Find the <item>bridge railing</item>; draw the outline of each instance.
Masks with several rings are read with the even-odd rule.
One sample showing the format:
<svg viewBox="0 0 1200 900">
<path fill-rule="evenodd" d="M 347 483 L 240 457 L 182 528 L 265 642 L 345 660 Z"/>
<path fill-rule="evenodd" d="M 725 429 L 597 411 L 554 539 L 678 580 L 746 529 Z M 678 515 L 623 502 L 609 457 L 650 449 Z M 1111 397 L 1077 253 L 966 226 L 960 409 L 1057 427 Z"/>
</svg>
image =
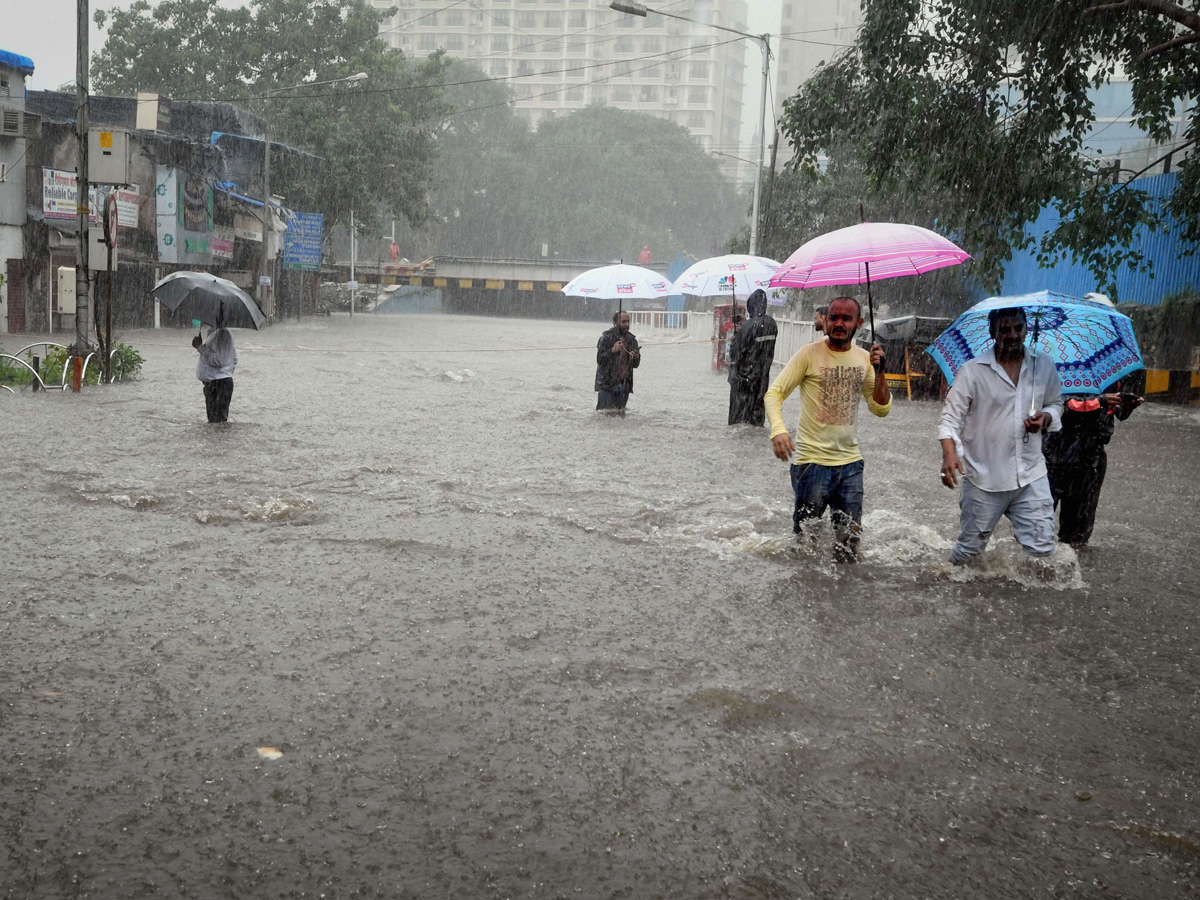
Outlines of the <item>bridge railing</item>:
<svg viewBox="0 0 1200 900">
<path fill-rule="evenodd" d="M 712 339 L 714 331 L 714 319 L 711 311 L 668 311 L 630 310 L 630 330 L 642 341 L 649 339 L 663 339 L 681 341 L 699 341 Z"/>
</svg>

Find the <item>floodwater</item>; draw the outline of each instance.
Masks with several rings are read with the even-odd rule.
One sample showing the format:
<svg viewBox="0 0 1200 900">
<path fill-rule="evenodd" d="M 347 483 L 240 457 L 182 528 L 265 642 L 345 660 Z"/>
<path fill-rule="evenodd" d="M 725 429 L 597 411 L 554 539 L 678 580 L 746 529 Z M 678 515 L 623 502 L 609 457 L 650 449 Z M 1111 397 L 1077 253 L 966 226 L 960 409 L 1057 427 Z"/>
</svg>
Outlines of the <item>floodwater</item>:
<svg viewBox="0 0 1200 900">
<path fill-rule="evenodd" d="M 1117 429 L 1092 549 L 1061 552 L 1051 574 L 1026 569 L 1004 524 L 982 569 L 956 573 L 944 561 L 956 524 L 955 495 L 938 484 L 937 404 L 897 402 L 889 419 L 862 421 L 867 493 L 862 563 L 837 567 L 825 545 L 793 546 L 787 467 L 771 456 L 765 430 L 726 427 L 727 384 L 709 370 L 709 347 L 649 336 L 625 420 L 594 413 L 594 347 L 602 325 L 439 316 L 359 317 L 236 332 L 240 358 L 229 425 L 207 426 L 189 331 L 125 333 L 147 358 L 142 381 L 68 394 L 0 396 L 4 451 L 0 458 L 0 898 L 401 898 L 853 898 L 1196 897 L 1200 892 L 1200 673 L 1196 509 L 1200 499 L 1200 417 L 1194 409 L 1145 407 Z"/>
</svg>

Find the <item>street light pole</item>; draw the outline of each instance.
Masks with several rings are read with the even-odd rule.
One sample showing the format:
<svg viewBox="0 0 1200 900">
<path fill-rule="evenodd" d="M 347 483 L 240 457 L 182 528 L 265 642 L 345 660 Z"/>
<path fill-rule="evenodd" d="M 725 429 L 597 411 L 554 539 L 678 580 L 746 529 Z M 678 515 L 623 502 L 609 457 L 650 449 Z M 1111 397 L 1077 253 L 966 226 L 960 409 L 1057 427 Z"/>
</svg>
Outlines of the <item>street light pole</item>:
<svg viewBox="0 0 1200 900">
<path fill-rule="evenodd" d="M 88 154 L 89 124 L 89 0 L 77 0 L 77 109 L 76 114 L 77 160 L 77 247 L 75 279 L 76 283 L 76 338 L 73 353 L 76 358 L 72 360 L 76 373 L 80 372 L 83 359 L 87 357 L 89 340 L 89 204 L 90 200 Z M 81 390 L 80 379 L 72 374 L 72 388 L 75 392 Z"/>
<path fill-rule="evenodd" d="M 754 188 L 749 250 L 749 255 L 757 255 L 760 197 L 764 155 L 765 133 L 765 115 L 768 84 L 770 50 L 769 41 L 769 33 L 757 35 L 721 25 L 703 22 L 673 13 L 650 8 L 641 3 L 612 0 L 609 6 L 612 10 L 646 18 L 649 12 L 746 37 L 756 42 L 762 52 L 762 81 L 759 116 L 758 139 L 758 155 Z"/>
<path fill-rule="evenodd" d="M 264 313 L 270 318 L 274 318 L 274 309 L 267 309 L 268 291 L 274 273 L 268 243 L 268 230 L 271 219 L 270 210 L 271 199 L 270 178 L 271 146 L 269 127 L 269 112 L 264 112 L 263 121 L 264 141 L 263 189 L 262 241 L 260 263 L 258 302 Z M 360 82 L 368 78 L 367 72 L 360 72 L 346 77 L 315 82 L 305 82 L 288 87 L 269 89 L 259 98 L 269 102 L 275 93 L 307 87 Z"/>
</svg>

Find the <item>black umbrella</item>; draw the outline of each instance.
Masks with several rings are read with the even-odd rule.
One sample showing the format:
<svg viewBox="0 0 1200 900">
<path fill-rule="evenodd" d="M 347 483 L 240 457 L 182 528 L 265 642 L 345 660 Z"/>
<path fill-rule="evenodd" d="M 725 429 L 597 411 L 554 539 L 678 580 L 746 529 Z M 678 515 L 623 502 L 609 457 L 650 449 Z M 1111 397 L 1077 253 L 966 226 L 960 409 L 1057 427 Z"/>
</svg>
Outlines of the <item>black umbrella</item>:
<svg viewBox="0 0 1200 900">
<path fill-rule="evenodd" d="M 194 319 L 213 326 L 260 329 L 266 319 L 256 302 L 246 292 L 230 281 L 205 272 L 181 271 L 170 274 L 159 281 L 149 293 L 172 313 L 182 313 L 185 318 Z"/>
</svg>

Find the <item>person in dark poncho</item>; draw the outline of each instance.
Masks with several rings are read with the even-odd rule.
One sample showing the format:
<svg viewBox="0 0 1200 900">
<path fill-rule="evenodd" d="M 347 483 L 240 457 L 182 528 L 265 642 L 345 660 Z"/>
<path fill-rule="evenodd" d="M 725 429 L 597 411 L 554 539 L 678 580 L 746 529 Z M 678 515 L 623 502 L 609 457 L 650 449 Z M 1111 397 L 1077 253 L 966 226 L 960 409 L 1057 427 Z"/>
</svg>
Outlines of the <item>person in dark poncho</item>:
<svg viewBox="0 0 1200 900">
<path fill-rule="evenodd" d="M 1044 446 L 1052 497 L 1059 510 L 1059 539 L 1077 548 L 1087 544 L 1093 531 L 1100 492 L 1106 474 L 1107 456 L 1105 448 L 1114 433 L 1116 419 L 1124 421 L 1145 399 L 1128 393 L 1111 392 L 1095 397 L 1077 397 L 1068 400 L 1062 418 L 1062 431 L 1048 436 Z"/>
<path fill-rule="evenodd" d="M 764 395 L 771 382 L 771 368 L 778 329 L 776 322 L 767 312 L 767 296 L 761 289 L 752 293 L 746 304 L 748 318 L 740 325 L 730 344 L 729 367 L 730 398 L 728 424 L 748 424 L 761 427 L 765 421 Z"/>
<path fill-rule="evenodd" d="M 613 316 L 614 327 L 604 332 L 597 345 L 597 370 L 595 380 L 595 389 L 598 393 L 597 410 L 609 410 L 623 417 L 629 396 L 633 388 L 633 369 L 640 365 L 640 349 L 636 337 L 629 331 L 630 319 L 628 312 L 623 311 Z"/>
</svg>

